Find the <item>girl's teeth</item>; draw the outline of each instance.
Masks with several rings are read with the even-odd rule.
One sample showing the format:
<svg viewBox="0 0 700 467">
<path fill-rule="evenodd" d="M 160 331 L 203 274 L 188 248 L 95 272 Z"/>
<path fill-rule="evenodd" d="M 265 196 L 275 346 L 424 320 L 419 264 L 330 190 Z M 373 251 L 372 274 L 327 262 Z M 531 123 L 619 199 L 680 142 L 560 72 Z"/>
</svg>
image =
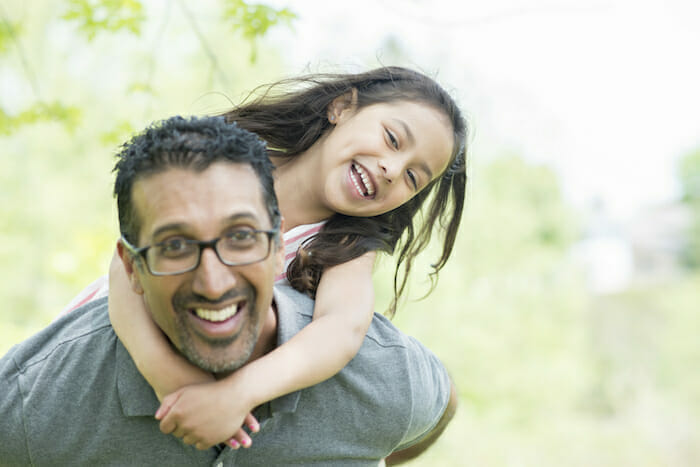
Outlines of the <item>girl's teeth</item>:
<svg viewBox="0 0 700 467">
<path fill-rule="evenodd" d="M 225 308 L 221 310 L 211 310 L 200 308 L 194 310 L 196 315 L 200 318 L 208 321 L 215 322 L 219 322 L 224 321 L 235 315 L 237 311 L 237 305 L 232 305 L 232 306 Z"/>
<path fill-rule="evenodd" d="M 354 168 L 359 175 L 363 186 L 361 187 L 355 178 L 353 176 L 353 181 L 355 185 L 359 192 L 366 196 L 372 196 L 374 193 L 374 187 L 371 181 L 366 173 L 363 168 L 353 163 Z"/>
</svg>

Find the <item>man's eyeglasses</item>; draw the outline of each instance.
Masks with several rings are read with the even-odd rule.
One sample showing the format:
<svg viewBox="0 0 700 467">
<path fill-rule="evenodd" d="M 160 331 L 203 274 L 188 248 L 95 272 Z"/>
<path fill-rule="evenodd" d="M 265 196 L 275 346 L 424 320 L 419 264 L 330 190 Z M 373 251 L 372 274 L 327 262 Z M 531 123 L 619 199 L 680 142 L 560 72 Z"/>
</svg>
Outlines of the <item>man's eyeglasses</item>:
<svg viewBox="0 0 700 467">
<path fill-rule="evenodd" d="M 241 266 L 263 261 L 269 256 L 273 239 L 279 233 L 279 229 L 271 230 L 237 229 L 228 232 L 220 237 L 207 241 L 194 240 L 183 237 L 173 237 L 155 244 L 138 248 L 134 246 L 122 236 L 121 241 L 126 248 L 132 255 L 144 258 L 148 269 L 151 274 L 156 276 L 173 275 L 189 272 L 197 268 L 200 263 L 202 250 L 206 248 L 212 248 L 221 262 L 229 266 Z"/>
</svg>

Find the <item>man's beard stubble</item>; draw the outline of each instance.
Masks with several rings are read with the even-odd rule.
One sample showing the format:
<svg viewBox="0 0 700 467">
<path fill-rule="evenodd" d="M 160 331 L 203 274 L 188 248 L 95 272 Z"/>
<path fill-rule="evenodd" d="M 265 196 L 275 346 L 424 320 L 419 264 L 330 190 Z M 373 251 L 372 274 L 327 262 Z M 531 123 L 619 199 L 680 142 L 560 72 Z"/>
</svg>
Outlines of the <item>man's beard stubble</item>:
<svg viewBox="0 0 700 467">
<path fill-rule="evenodd" d="M 178 291 L 173 295 L 172 303 L 175 314 L 175 323 L 181 347 L 177 350 L 190 362 L 203 370 L 214 373 L 226 373 L 234 371 L 247 363 L 256 345 L 260 320 L 261 316 L 256 311 L 256 295 L 249 286 L 241 290 L 230 290 L 214 301 L 193 294 L 189 291 Z M 235 335 L 222 339 L 210 339 L 200 334 L 195 334 L 187 324 L 187 316 L 190 312 L 186 305 L 194 303 L 215 306 L 240 297 L 244 295 L 246 303 L 245 308 L 237 313 L 246 313 L 248 316 L 241 316 L 246 320 L 241 329 Z M 232 345 L 241 350 L 234 355 L 222 355 L 220 359 L 204 356 L 197 349 L 196 340 L 209 346 L 212 353 L 226 353 L 226 347 Z"/>
</svg>

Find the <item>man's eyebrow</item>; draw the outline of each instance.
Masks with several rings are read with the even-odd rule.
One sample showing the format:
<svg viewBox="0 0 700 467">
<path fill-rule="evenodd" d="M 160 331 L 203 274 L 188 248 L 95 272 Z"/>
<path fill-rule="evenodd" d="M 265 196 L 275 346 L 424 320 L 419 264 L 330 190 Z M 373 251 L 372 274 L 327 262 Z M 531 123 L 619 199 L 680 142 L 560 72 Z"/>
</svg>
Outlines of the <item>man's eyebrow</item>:
<svg viewBox="0 0 700 467">
<path fill-rule="evenodd" d="M 260 218 L 252 212 L 240 212 L 230 216 L 225 220 L 228 222 L 248 220 L 246 221 L 252 221 L 256 223 L 260 223 Z"/>
<path fill-rule="evenodd" d="M 165 233 L 171 232 L 186 233 L 190 231 L 192 226 L 190 224 L 178 222 L 172 222 L 158 227 L 152 234 L 152 238 L 156 238 Z M 230 216 L 225 219 L 225 223 L 240 221 L 252 221 L 259 224 L 259 218 L 252 213 L 242 212 L 244 213 L 237 213 Z"/>
<path fill-rule="evenodd" d="M 187 229 L 186 224 L 180 223 L 169 223 L 171 224 L 166 224 L 157 228 L 152 234 L 152 238 L 155 238 L 165 233 L 172 231 L 178 231 L 180 232 Z"/>
<path fill-rule="evenodd" d="M 393 121 L 403 128 L 404 131 L 410 144 L 415 145 L 415 138 L 410 128 L 407 123 L 403 120 L 398 118 L 394 118 Z M 433 175 L 432 171 L 428 165 L 426 161 L 421 161 L 418 165 L 421 170 L 427 175 L 429 180 L 433 180 Z"/>
</svg>

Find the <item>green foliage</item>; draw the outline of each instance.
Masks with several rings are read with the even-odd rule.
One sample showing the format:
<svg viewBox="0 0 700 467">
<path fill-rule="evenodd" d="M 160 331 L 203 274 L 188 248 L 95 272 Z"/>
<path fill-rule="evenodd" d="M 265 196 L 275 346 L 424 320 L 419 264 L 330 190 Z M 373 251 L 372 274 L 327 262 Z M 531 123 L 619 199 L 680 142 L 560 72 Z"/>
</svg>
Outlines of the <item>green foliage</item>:
<svg viewBox="0 0 700 467">
<path fill-rule="evenodd" d="M 111 130 L 104 132 L 100 135 L 100 140 L 103 145 L 110 146 L 116 146 L 126 141 L 130 135 L 135 133 L 135 129 L 129 121 L 121 121 Z"/>
<path fill-rule="evenodd" d="M 15 115 L 10 115 L 0 108 L 0 135 L 9 135 L 21 127 L 39 122 L 46 122 L 51 121 L 63 124 L 67 130 L 72 131 L 80 121 L 81 111 L 78 107 L 72 106 L 67 106 L 57 101 L 51 102 L 38 102 Z"/>
<path fill-rule="evenodd" d="M 416 336 L 446 363 L 459 394 L 460 406 L 450 428 L 429 452 L 408 465 L 490 466 L 523 465 L 541 466 L 698 465 L 700 456 L 700 379 L 693 370 L 700 361 L 696 336 L 700 318 L 696 308 L 700 297 L 700 275 L 599 298 L 586 293 L 582 276 L 567 255 L 579 232 L 577 213 L 564 201 L 555 172 L 509 155 L 472 168 L 472 185 L 454 254 L 442 272 L 436 291 L 424 300 L 408 303 L 398 310 L 394 323 L 407 333 Z M 387 303 L 390 295 L 390 265 L 382 264 L 375 274 L 378 302 Z M 430 258 L 418 258 L 427 262 L 415 272 L 425 271 Z"/>
<path fill-rule="evenodd" d="M 257 55 L 256 39 L 264 36 L 271 27 L 283 23 L 289 25 L 296 18 L 296 14 L 286 8 L 278 10 L 263 4 L 251 4 L 241 0 L 225 0 L 224 20 L 229 21 L 233 30 L 238 32 L 246 39 L 250 41 L 253 47 L 251 55 L 251 61 L 255 62 Z"/>
<path fill-rule="evenodd" d="M 691 223 L 688 234 L 688 242 L 683 253 L 683 258 L 686 265 L 693 269 L 700 269 L 700 149 L 688 154 L 681 159 L 679 166 L 679 177 L 681 182 L 682 192 L 682 200 L 689 208 L 692 216 Z"/>
<path fill-rule="evenodd" d="M 700 203 L 700 149 L 695 151 L 688 154 L 681 159 L 679 167 L 679 176 L 683 192 L 683 201 L 691 203 Z"/>
<path fill-rule="evenodd" d="M 141 82 L 135 82 L 128 86 L 127 92 L 131 93 L 140 92 L 148 94 L 154 94 L 155 92 L 151 85 L 149 83 Z"/>
<path fill-rule="evenodd" d="M 98 33 L 104 31 L 114 32 L 126 30 L 139 36 L 145 17 L 141 2 L 137 0 L 68 0 L 68 7 L 62 18 L 69 21 L 74 21 L 78 23 L 78 29 L 86 35 L 88 41 L 93 40 Z"/>
<path fill-rule="evenodd" d="M 11 23 L 3 17 L 0 23 L 0 55 L 1 55 L 8 51 L 12 42 L 13 42 L 15 35 L 21 34 L 21 27 L 19 23 Z"/>
</svg>

